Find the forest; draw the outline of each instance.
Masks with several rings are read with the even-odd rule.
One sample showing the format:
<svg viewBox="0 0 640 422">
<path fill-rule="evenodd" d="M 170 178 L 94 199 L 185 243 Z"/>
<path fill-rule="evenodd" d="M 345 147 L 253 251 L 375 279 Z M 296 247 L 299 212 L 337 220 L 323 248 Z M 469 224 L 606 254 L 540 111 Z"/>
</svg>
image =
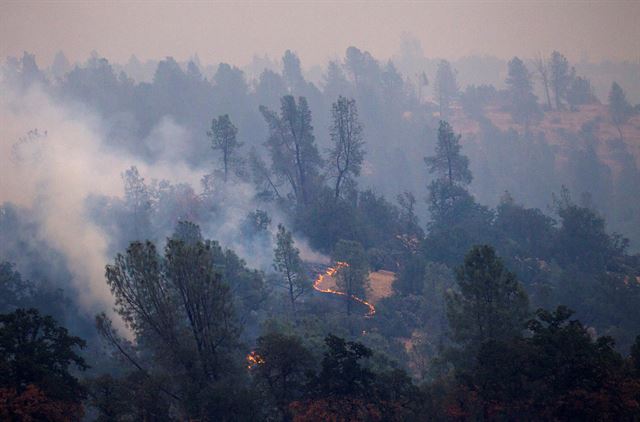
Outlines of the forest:
<svg viewBox="0 0 640 422">
<path fill-rule="evenodd" d="M 559 51 L 533 58 L 474 57 L 453 61 L 425 58 L 415 40 L 405 40 L 399 55 L 384 61 L 354 46 L 319 69 L 305 69 L 297 53 L 287 49 L 279 61 L 256 55 L 250 66 L 202 65 L 196 55 L 186 63 L 167 57 L 158 61 L 115 63 L 95 52 L 84 62 L 71 63 L 61 51 L 47 67 L 31 53 L 9 58 L 2 64 L 0 206 L 0 419 L 10 421 L 385 421 L 640 420 L 640 103 L 640 63 L 612 62 L 600 65 L 571 62 Z"/>
</svg>

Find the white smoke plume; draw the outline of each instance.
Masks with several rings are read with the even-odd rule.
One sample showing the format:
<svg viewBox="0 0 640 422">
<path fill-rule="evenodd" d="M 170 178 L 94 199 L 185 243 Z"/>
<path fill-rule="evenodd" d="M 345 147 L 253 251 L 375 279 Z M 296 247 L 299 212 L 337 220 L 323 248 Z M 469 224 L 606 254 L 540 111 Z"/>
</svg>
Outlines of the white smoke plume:
<svg viewBox="0 0 640 422">
<path fill-rule="evenodd" d="M 107 254 L 108 237 L 85 214 L 85 201 L 89 195 L 122 196 L 123 188 L 121 174 L 129 165 L 135 165 L 148 176 L 191 183 L 199 178 L 183 163 L 162 161 L 151 168 L 140 161 L 107 148 L 101 139 L 99 119 L 91 113 L 57 103 L 36 84 L 25 92 L 17 93 L 4 85 L 0 101 L 0 203 L 10 202 L 34 210 L 40 219 L 42 230 L 40 234 L 51 246 L 64 254 L 73 277 L 71 282 L 77 291 L 79 303 L 88 311 L 111 311 L 113 300 L 104 277 L 104 267 L 111 259 Z"/>
<path fill-rule="evenodd" d="M 173 183 L 186 183 L 198 190 L 204 172 L 196 172 L 180 159 L 182 150 L 191 138 L 185 129 L 169 118 L 162 119 L 143 142 L 154 147 L 156 159 L 152 165 L 123 151 L 107 145 L 104 135 L 106 123 L 98 116 L 75 104 L 64 104 L 55 100 L 38 85 L 33 85 L 27 92 L 18 92 L 3 86 L 0 102 L 0 204 L 7 202 L 31 209 L 39 219 L 41 230 L 40 236 L 52 247 L 64 255 L 73 278 L 70 282 L 77 292 L 79 304 L 90 314 L 106 310 L 121 329 L 122 323 L 113 312 L 113 298 L 104 277 L 104 266 L 114 259 L 108 251 L 112 234 L 104 232 L 87 213 L 86 202 L 89 196 L 122 197 L 124 193 L 122 175 L 125 170 L 135 165 L 145 180 L 167 180 Z M 204 237 L 220 241 L 221 245 L 232 249 L 252 267 L 267 271 L 272 270 L 273 251 L 276 227 L 280 223 L 287 225 L 285 219 L 277 209 L 269 207 L 268 211 L 272 219 L 269 234 L 263 243 L 257 245 L 248 240 L 242 232 L 242 225 L 248 212 L 257 209 L 254 187 L 242 181 L 229 186 L 217 182 L 214 191 L 207 200 L 218 207 L 214 219 L 200 223 Z M 315 262 L 328 262 L 328 258 L 313 251 L 303 238 L 295 238 L 303 260 Z"/>
</svg>

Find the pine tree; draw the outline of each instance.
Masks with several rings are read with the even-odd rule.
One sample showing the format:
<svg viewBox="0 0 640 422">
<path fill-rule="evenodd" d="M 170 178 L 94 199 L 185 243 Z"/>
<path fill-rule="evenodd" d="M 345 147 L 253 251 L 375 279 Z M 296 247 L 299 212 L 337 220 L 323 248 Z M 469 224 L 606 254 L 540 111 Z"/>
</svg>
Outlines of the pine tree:
<svg viewBox="0 0 640 422">
<path fill-rule="evenodd" d="M 296 308 L 296 301 L 307 289 L 307 280 L 304 273 L 302 262 L 299 255 L 299 250 L 295 247 L 291 232 L 287 231 L 281 223 L 278 227 L 276 246 L 274 250 L 274 269 L 281 273 L 284 278 L 284 283 L 287 289 L 292 310 L 295 314 Z"/>
<path fill-rule="evenodd" d="M 629 119 L 633 114 L 633 109 L 629 102 L 627 101 L 626 96 L 622 88 L 615 82 L 613 82 L 609 95 L 609 111 L 611 118 L 617 129 L 622 140 L 623 136 L 621 128 Z"/>
<path fill-rule="evenodd" d="M 521 333 L 529 316 L 527 295 L 513 273 L 506 269 L 491 246 L 474 246 L 466 255 L 463 266 L 459 268 L 456 275 L 458 290 L 450 292 L 447 298 L 447 313 L 454 342 L 475 352 L 481 344 L 490 340 L 502 340 L 507 341 Z"/>
<path fill-rule="evenodd" d="M 510 112 L 514 121 L 525 126 L 525 132 L 528 132 L 529 124 L 534 121 L 540 118 L 541 114 L 537 103 L 537 99 L 533 92 L 530 74 L 526 66 L 518 57 L 514 57 L 508 64 L 508 76 L 506 80 L 510 102 Z"/>
<path fill-rule="evenodd" d="M 217 119 L 212 119 L 211 130 L 207 133 L 212 141 L 212 148 L 216 151 L 220 151 L 223 169 L 224 181 L 227 182 L 229 173 L 233 169 L 237 174 L 241 173 L 242 162 L 238 154 L 238 149 L 243 145 L 236 140 L 238 130 L 233 124 L 227 114 L 219 116 Z"/>
</svg>

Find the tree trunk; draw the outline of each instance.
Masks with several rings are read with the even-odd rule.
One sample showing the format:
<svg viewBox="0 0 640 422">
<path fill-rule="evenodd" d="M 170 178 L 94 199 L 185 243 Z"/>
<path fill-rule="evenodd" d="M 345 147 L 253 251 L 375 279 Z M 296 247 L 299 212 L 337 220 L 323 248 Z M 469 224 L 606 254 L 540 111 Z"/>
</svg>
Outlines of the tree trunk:
<svg viewBox="0 0 640 422">
<path fill-rule="evenodd" d="M 544 85 L 546 98 L 547 102 L 547 106 L 550 111 L 552 108 L 550 96 L 549 91 L 549 85 L 547 80 L 545 79 L 543 82 Z"/>
<path fill-rule="evenodd" d="M 620 139 L 622 141 L 624 141 L 622 132 L 621 127 L 621 125 L 620 124 L 616 124 L 616 127 L 619 133 Z"/>
</svg>

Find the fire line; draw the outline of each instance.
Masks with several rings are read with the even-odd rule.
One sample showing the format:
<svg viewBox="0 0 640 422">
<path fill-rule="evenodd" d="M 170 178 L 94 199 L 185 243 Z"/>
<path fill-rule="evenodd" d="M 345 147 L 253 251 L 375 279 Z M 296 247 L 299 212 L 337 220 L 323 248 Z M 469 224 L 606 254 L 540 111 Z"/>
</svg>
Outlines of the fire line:
<svg viewBox="0 0 640 422">
<path fill-rule="evenodd" d="M 342 296 L 348 296 L 346 293 L 328 288 L 324 289 L 319 287 L 323 280 L 327 277 L 333 277 L 337 274 L 339 270 L 343 268 L 348 267 L 348 263 L 344 262 L 337 262 L 335 267 L 329 267 L 325 272 L 318 275 L 313 284 L 313 288 L 317 291 L 324 293 L 337 295 Z M 370 318 L 374 316 L 376 312 L 375 306 L 367 301 L 356 296 L 351 294 L 350 298 L 355 301 L 364 305 L 369 309 L 365 317 Z"/>
</svg>

